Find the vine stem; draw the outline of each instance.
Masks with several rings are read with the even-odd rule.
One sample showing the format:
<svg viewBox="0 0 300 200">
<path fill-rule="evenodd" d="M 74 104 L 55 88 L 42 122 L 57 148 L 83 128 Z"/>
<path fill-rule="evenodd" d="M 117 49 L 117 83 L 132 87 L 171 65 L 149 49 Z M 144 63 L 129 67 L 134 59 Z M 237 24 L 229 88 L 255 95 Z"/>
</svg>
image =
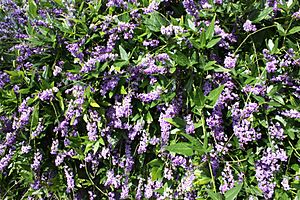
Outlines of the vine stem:
<svg viewBox="0 0 300 200">
<path fill-rule="evenodd" d="M 93 181 L 88 171 L 87 167 L 86 162 L 84 164 L 86 173 L 89 179 L 93 185 L 94 186 L 95 186 L 97 190 L 101 192 L 103 195 L 107 196 L 107 193 L 106 193 L 99 188 Z"/>
<path fill-rule="evenodd" d="M 213 173 L 212 168 L 210 161 L 208 161 L 210 173 L 213 186 L 213 191 L 216 193 L 217 192 L 215 182 Z"/>
<path fill-rule="evenodd" d="M 246 37 L 240 44 L 237 48 L 234 53 L 235 56 L 238 51 L 247 40 L 249 37 L 263 30 L 268 29 L 274 27 L 276 27 L 276 25 L 270 25 L 272 26 L 267 26 L 260 29 L 252 33 L 251 33 L 248 35 Z"/>
</svg>

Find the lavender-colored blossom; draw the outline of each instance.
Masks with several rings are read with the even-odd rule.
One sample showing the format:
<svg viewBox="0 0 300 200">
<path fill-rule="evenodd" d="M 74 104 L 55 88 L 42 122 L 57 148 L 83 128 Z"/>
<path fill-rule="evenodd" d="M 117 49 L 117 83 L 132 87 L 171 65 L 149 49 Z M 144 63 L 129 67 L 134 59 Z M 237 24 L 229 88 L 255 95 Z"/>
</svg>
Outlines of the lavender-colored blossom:
<svg viewBox="0 0 300 200">
<path fill-rule="evenodd" d="M 222 180 L 223 182 L 220 186 L 220 190 L 223 194 L 227 191 L 234 187 L 234 183 L 235 183 L 234 177 L 232 173 L 233 173 L 230 167 L 229 163 L 226 163 L 224 168 L 222 172 Z"/>
<path fill-rule="evenodd" d="M 281 115 L 291 118 L 298 119 L 300 119 L 300 112 L 296 110 L 292 109 L 293 110 L 286 110 L 281 112 Z"/>
<path fill-rule="evenodd" d="M 53 76 L 57 76 L 62 72 L 62 68 L 58 66 L 55 66 L 53 72 Z"/>
<path fill-rule="evenodd" d="M 153 186 L 154 182 L 149 178 L 146 187 L 145 185 L 144 196 L 146 199 L 150 199 L 153 195 L 154 191 Z"/>
<path fill-rule="evenodd" d="M 286 191 L 290 190 L 290 188 L 289 183 L 287 178 L 283 178 L 281 182 L 281 186 L 282 185 L 284 190 Z"/>
<path fill-rule="evenodd" d="M 145 131 L 141 132 L 143 133 L 140 141 L 138 151 L 137 149 L 138 154 L 141 154 L 146 152 L 147 151 L 148 141 L 148 133 Z"/>
<path fill-rule="evenodd" d="M 35 151 L 34 158 L 34 160 L 32 164 L 31 163 L 31 167 L 34 171 L 38 171 L 41 165 L 41 162 L 43 157 L 40 151 L 38 149 L 36 153 Z"/>
<path fill-rule="evenodd" d="M 58 151 L 59 142 L 57 138 L 56 140 L 53 140 L 51 147 L 51 152 L 49 152 L 53 155 L 56 155 Z"/>
<path fill-rule="evenodd" d="M 36 128 L 32 133 L 32 137 L 36 137 L 40 135 L 40 133 L 44 130 L 44 126 L 41 121 L 43 119 L 41 118 L 40 117 L 38 124 Z"/>
<path fill-rule="evenodd" d="M 233 129 L 234 133 L 239 140 L 241 146 L 243 147 L 243 145 L 247 144 L 252 141 L 254 141 L 258 139 L 260 139 L 261 135 L 260 133 L 256 133 L 256 131 L 251 127 L 251 123 L 249 122 L 248 118 L 251 117 L 254 112 L 257 112 L 258 106 L 256 103 L 250 103 L 246 104 L 244 109 L 242 110 L 238 108 L 238 103 L 234 103 L 232 113 Z"/>
<path fill-rule="evenodd" d="M 185 129 L 186 133 L 191 134 L 195 133 L 195 128 L 193 122 L 191 118 L 191 115 L 187 115 L 185 118 L 186 122 L 186 126 Z"/>
<path fill-rule="evenodd" d="M 255 175 L 258 182 L 258 186 L 262 191 L 266 199 L 271 199 L 273 195 L 276 184 L 273 180 L 276 172 L 279 171 L 280 167 L 280 161 L 285 162 L 287 161 L 287 157 L 286 152 L 282 149 L 280 149 L 275 146 L 275 150 L 273 152 L 272 148 L 268 148 L 264 151 L 263 156 L 260 160 L 257 161 L 255 170 L 256 174 Z"/>
<path fill-rule="evenodd" d="M 243 91 L 248 93 L 252 93 L 256 95 L 259 95 L 264 96 L 266 92 L 266 86 L 264 85 L 257 85 L 253 86 L 247 85 L 243 88 Z"/>
<path fill-rule="evenodd" d="M 230 55 L 228 56 L 226 56 L 224 62 L 224 67 L 230 69 L 235 67 L 236 66 L 237 58 L 236 56 Z"/>
<path fill-rule="evenodd" d="M 300 10 L 296 11 L 298 12 L 293 13 L 292 17 L 296 19 L 300 19 Z"/>
<path fill-rule="evenodd" d="M 91 122 L 93 123 L 88 122 L 86 126 L 86 128 L 88 132 L 88 134 L 87 132 L 89 140 L 94 141 L 96 141 L 98 137 L 97 135 L 98 131 L 97 123 L 95 122 Z"/>
<path fill-rule="evenodd" d="M 6 135 L 5 141 L 5 145 L 7 146 L 11 146 L 12 145 L 16 142 L 16 138 L 17 134 L 16 132 L 8 132 Z"/>
<path fill-rule="evenodd" d="M 21 150 L 22 154 L 26 154 L 30 152 L 31 148 L 31 146 L 29 145 L 22 145 Z"/>
<path fill-rule="evenodd" d="M 129 130 L 128 135 L 128 136 L 130 140 L 134 140 L 137 135 L 140 135 L 141 131 L 142 132 L 145 122 L 142 120 L 138 120 L 140 121 L 137 121 L 135 125 Z"/>
<path fill-rule="evenodd" d="M 69 52 L 70 52 L 73 57 L 78 58 L 82 61 L 84 56 L 82 52 L 80 51 L 80 47 L 79 45 L 81 44 L 77 43 L 72 43 L 74 44 L 68 44 L 66 47 Z"/>
<path fill-rule="evenodd" d="M 169 122 L 165 121 L 165 118 L 171 118 L 175 117 L 176 113 L 177 115 L 181 108 L 181 100 L 180 98 L 174 100 L 171 105 L 170 105 L 165 109 L 161 113 L 159 119 L 160 126 L 161 130 L 161 140 L 162 146 L 163 146 L 168 143 L 171 128 L 171 124 Z"/>
<path fill-rule="evenodd" d="M 120 199 L 128 199 L 129 197 L 129 188 L 128 184 L 125 183 L 122 187 L 121 196 L 120 194 Z"/>
<path fill-rule="evenodd" d="M 10 81 L 10 78 L 8 74 L 4 72 L 1 72 L 0 70 L 0 86 L 1 90 L 6 84 L 7 83 L 11 82 Z"/>
<path fill-rule="evenodd" d="M 283 140 L 286 136 L 284 135 L 284 131 L 279 122 L 274 123 L 276 124 L 271 123 L 268 129 L 270 135 L 272 139 L 276 139 L 275 138 L 279 140 Z"/>
<path fill-rule="evenodd" d="M 154 0 L 152 1 L 151 2 L 148 6 L 149 7 L 143 8 L 144 14 L 149 14 L 157 10 L 158 10 L 160 2 Z"/>
<path fill-rule="evenodd" d="M 93 200 L 98 196 L 91 191 L 88 191 L 89 196 L 89 200 Z"/>
<path fill-rule="evenodd" d="M 44 91 L 40 92 L 38 96 L 39 96 L 40 100 L 44 101 L 48 101 L 53 99 L 54 97 L 53 90 L 51 89 L 45 89 L 47 90 L 42 90 Z"/>
<path fill-rule="evenodd" d="M 183 2 L 182 3 L 187 13 L 192 16 L 196 18 L 197 20 L 199 17 L 199 10 L 200 10 L 196 4 L 195 4 L 194 0 L 183 0 Z"/>
<path fill-rule="evenodd" d="M 106 74 L 103 75 L 105 75 L 103 79 L 103 83 L 102 81 L 100 92 L 103 97 L 107 92 L 111 91 L 117 86 L 120 79 L 118 76 L 114 75 L 115 76 L 110 76 Z"/>
<path fill-rule="evenodd" d="M 147 40 L 143 41 L 143 46 L 145 46 L 148 47 L 146 46 L 155 47 L 159 45 L 159 40 L 158 40 L 152 39 L 154 40 Z"/>
<path fill-rule="evenodd" d="M 153 101 L 158 100 L 160 98 L 161 90 L 159 89 L 154 91 L 153 91 L 149 93 L 142 93 L 137 95 L 137 96 L 141 101 L 145 103 L 149 103 Z"/>
<path fill-rule="evenodd" d="M 7 167 L 12 158 L 14 154 L 14 151 L 10 150 L 8 154 L 7 154 L 3 157 L 1 158 L 0 163 L 0 172 L 4 171 L 6 167 Z"/>
<path fill-rule="evenodd" d="M 64 157 L 65 159 L 66 155 L 62 153 L 58 153 L 60 154 L 57 154 L 55 161 L 55 165 L 58 166 L 60 166 L 64 161 Z"/>
<path fill-rule="evenodd" d="M 64 170 L 67 181 L 67 193 L 69 193 L 74 189 L 75 185 L 74 177 L 72 176 L 74 176 L 72 171 L 71 170 L 71 169 L 66 166 L 65 165 Z"/>
<path fill-rule="evenodd" d="M 108 170 L 110 171 L 107 171 L 106 175 L 107 179 L 104 185 L 107 186 L 113 186 L 115 188 L 119 188 L 120 186 L 120 175 L 115 176 L 114 172 L 112 170 Z"/>
<path fill-rule="evenodd" d="M 142 179 L 139 179 L 139 180 L 136 193 L 135 199 L 138 200 L 142 199 L 143 184 L 143 183 Z"/>
<path fill-rule="evenodd" d="M 246 21 L 243 25 L 243 27 L 244 31 L 249 32 L 255 32 L 257 30 L 255 24 L 254 26 L 250 20 L 246 20 Z"/>
</svg>

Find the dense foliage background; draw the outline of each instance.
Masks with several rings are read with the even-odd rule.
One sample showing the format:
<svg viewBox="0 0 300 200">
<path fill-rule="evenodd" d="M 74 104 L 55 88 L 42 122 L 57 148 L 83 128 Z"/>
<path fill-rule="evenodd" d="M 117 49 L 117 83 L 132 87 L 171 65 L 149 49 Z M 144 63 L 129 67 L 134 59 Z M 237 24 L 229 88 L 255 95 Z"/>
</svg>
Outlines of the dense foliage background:
<svg viewBox="0 0 300 200">
<path fill-rule="evenodd" d="M 300 135 L 300 93 L 299 66 L 300 6 L 297 0 L 260 0 L 182 0 L 107 0 L 1 0 L 0 15 L 0 199 L 7 199 L 227 199 L 300 199 Z"/>
</svg>

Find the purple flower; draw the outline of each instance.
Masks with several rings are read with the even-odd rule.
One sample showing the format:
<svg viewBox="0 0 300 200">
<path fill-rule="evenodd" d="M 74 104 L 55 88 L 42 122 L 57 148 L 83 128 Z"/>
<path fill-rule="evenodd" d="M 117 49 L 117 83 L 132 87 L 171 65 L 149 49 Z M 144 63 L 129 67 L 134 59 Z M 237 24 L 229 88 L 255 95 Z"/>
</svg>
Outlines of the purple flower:
<svg viewBox="0 0 300 200">
<path fill-rule="evenodd" d="M 197 20 L 199 17 L 199 10 L 200 10 L 196 4 L 195 4 L 194 0 L 183 0 L 183 2 L 182 3 L 187 13 L 192 16 L 196 18 Z"/>
<path fill-rule="evenodd" d="M 145 103 L 149 103 L 153 101 L 158 100 L 160 98 L 161 90 L 159 89 L 154 91 L 153 91 L 149 93 L 145 93 L 139 94 L 137 96 L 141 101 Z"/>
<path fill-rule="evenodd" d="M 67 193 L 68 193 L 72 192 L 70 191 L 74 189 L 75 185 L 74 176 L 73 178 L 73 173 L 70 168 L 69 169 L 66 165 L 64 168 L 65 175 L 67 180 Z"/>
<path fill-rule="evenodd" d="M 255 32 L 257 30 L 255 24 L 254 26 L 250 20 L 246 20 L 246 21 L 243 25 L 243 29 L 247 32 Z"/>
<path fill-rule="evenodd" d="M 258 182 L 258 186 L 262 191 L 266 199 L 271 199 L 273 195 L 276 184 L 273 180 L 276 172 L 280 170 L 280 166 L 279 161 L 285 162 L 287 161 L 287 157 L 286 152 L 282 149 L 278 149 L 275 145 L 275 149 L 274 151 L 270 148 L 268 148 L 264 151 L 263 156 L 261 159 L 256 162 L 256 167 L 255 171 L 256 173 L 255 175 Z"/>
<path fill-rule="evenodd" d="M 44 129 L 44 127 L 41 121 L 43 119 L 41 118 L 40 117 L 38 124 L 36 128 L 32 133 L 32 137 L 36 137 L 40 135 L 40 134 Z"/>
<path fill-rule="evenodd" d="M 298 11 L 294 13 L 293 13 L 292 17 L 296 19 L 300 19 L 300 10 Z"/>
<path fill-rule="evenodd" d="M 54 140 L 53 140 L 51 148 L 51 150 L 50 154 L 55 155 L 57 154 L 58 150 L 59 143 L 58 139 Z"/>
<path fill-rule="evenodd" d="M 1 72 L 0 70 L 0 86 L 1 90 L 6 84 L 7 83 L 11 82 L 10 81 L 10 78 L 8 74 L 4 72 Z"/>
<path fill-rule="evenodd" d="M 36 153 L 35 151 L 33 164 L 31 164 L 31 168 L 35 171 L 38 171 L 41 165 L 42 157 L 43 157 L 40 151 L 38 149 Z"/>
<path fill-rule="evenodd" d="M 107 179 L 104 185 L 107 186 L 113 186 L 115 188 L 119 188 L 120 186 L 120 175 L 115 176 L 114 172 L 112 171 L 114 170 L 109 170 L 109 172 L 108 170 L 106 174 L 107 178 Z"/>
<path fill-rule="evenodd" d="M 226 56 L 224 62 L 224 67 L 230 69 L 235 67 L 236 66 L 237 58 L 236 56 L 230 55 L 228 56 Z"/>
<path fill-rule="evenodd" d="M 284 110 L 286 111 L 282 111 L 281 114 L 284 116 L 291 118 L 300 119 L 300 112 L 296 110 Z"/>
<path fill-rule="evenodd" d="M 40 100 L 44 101 L 48 101 L 53 99 L 54 97 L 53 90 L 51 89 L 47 89 L 43 91 L 38 94 L 38 95 L 40 99 Z"/>
<path fill-rule="evenodd" d="M 143 8 L 144 14 L 149 14 L 157 10 L 158 10 L 159 6 L 160 3 L 154 0 L 152 1 L 151 2 L 148 6 L 149 7 Z"/>
<path fill-rule="evenodd" d="M 185 129 L 186 133 L 191 134 L 195 133 L 195 128 L 193 122 L 191 118 L 191 115 L 190 114 L 185 117 L 186 122 L 186 126 Z"/>
<path fill-rule="evenodd" d="M 284 190 L 286 191 L 290 190 L 290 185 L 289 187 L 288 179 L 287 178 L 283 178 L 281 182 L 281 186 L 282 185 Z"/>
<path fill-rule="evenodd" d="M 277 61 L 275 60 L 271 61 L 266 63 L 266 70 L 268 73 L 275 72 L 277 69 L 276 64 L 277 66 Z"/>
<path fill-rule="evenodd" d="M 143 41 L 143 46 L 145 46 L 148 47 L 146 46 L 155 47 L 159 45 L 159 40 L 153 40 L 155 39 L 151 40 L 147 40 Z"/>
<path fill-rule="evenodd" d="M 224 169 L 222 172 L 222 178 L 223 184 L 220 185 L 220 190 L 222 194 L 223 192 L 223 194 L 227 191 L 234 187 L 235 180 L 234 179 L 234 175 L 233 177 L 232 171 L 229 164 L 226 162 Z"/>
<path fill-rule="evenodd" d="M 98 137 L 97 132 L 98 134 L 98 130 L 97 123 L 95 122 L 91 122 L 93 123 L 88 122 L 86 126 L 86 128 L 88 132 L 88 134 L 87 132 L 89 140 L 94 141 L 96 141 Z"/>
<path fill-rule="evenodd" d="M 8 165 L 12 158 L 14 154 L 14 151 L 10 150 L 9 149 L 9 153 L 5 155 L 5 156 L 1 158 L 0 163 L 0 172 L 4 171 L 4 170 Z"/>
<path fill-rule="evenodd" d="M 275 139 L 282 140 L 287 136 L 284 135 L 284 131 L 280 124 L 281 123 L 276 122 L 274 125 L 272 122 L 268 129 L 270 135 L 272 139 L 277 138 Z"/>
<path fill-rule="evenodd" d="M 62 72 L 62 68 L 58 66 L 55 66 L 53 72 L 53 76 L 56 76 Z"/>
</svg>

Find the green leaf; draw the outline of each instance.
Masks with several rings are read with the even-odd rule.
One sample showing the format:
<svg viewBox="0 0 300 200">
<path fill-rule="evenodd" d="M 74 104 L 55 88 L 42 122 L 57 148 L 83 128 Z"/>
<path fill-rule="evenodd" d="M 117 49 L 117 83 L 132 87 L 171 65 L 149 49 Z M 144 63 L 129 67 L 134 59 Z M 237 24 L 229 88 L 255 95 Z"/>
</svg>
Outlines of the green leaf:
<svg viewBox="0 0 300 200">
<path fill-rule="evenodd" d="M 94 101 L 93 100 L 90 104 L 92 108 L 93 107 L 99 108 L 101 106 L 99 104 Z"/>
<path fill-rule="evenodd" d="M 158 167 L 153 167 L 151 171 L 152 178 L 153 182 L 154 180 L 158 180 L 158 179 L 162 178 L 162 166 Z"/>
<path fill-rule="evenodd" d="M 98 141 L 97 141 L 94 146 L 93 150 L 94 154 L 97 152 L 100 146 L 100 142 Z"/>
<path fill-rule="evenodd" d="M 28 1 L 29 7 L 29 15 L 32 17 L 36 17 L 37 15 L 37 6 L 34 0 L 30 0 Z"/>
<path fill-rule="evenodd" d="M 186 55 L 179 51 L 173 56 L 172 56 L 175 60 L 175 62 L 181 66 L 185 66 L 189 64 L 189 60 Z"/>
<path fill-rule="evenodd" d="M 211 91 L 207 97 L 207 99 L 211 101 L 212 102 L 208 105 L 214 106 L 218 99 L 224 88 L 224 85 L 222 85 L 217 88 Z"/>
<path fill-rule="evenodd" d="M 30 132 L 32 132 L 36 127 L 38 123 L 39 117 L 39 104 L 36 104 L 34 107 L 34 109 L 32 113 L 31 124 Z"/>
<path fill-rule="evenodd" d="M 242 184 L 239 184 L 233 188 L 229 190 L 225 193 L 225 200 L 234 200 L 238 195 L 238 194 L 240 191 L 242 187 Z"/>
<path fill-rule="evenodd" d="M 164 148 L 167 150 L 167 151 L 183 155 L 187 156 L 191 156 L 193 155 L 193 151 L 191 147 L 191 144 L 184 142 L 179 142 L 181 143 L 172 144 Z"/>
<path fill-rule="evenodd" d="M 208 48 L 211 48 L 217 44 L 221 39 L 222 38 L 216 38 L 211 40 L 207 43 L 206 48 L 210 49 Z"/>
<path fill-rule="evenodd" d="M 260 20 L 266 19 L 269 15 L 269 14 L 273 12 L 273 7 L 268 7 L 264 9 L 258 16 L 255 20 L 252 21 L 255 23 L 262 21 Z"/>
<path fill-rule="evenodd" d="M 214 29 L 215 23 L 216 15 L 215 15 L 212 20 L 207 30 L 206 31 L 206 40 L 211 40 L 213 38 L 214 34 Z"/>
<path fill-rule="evenodd" d="M 148 163 L 146 164 L 151 166 L 153 167 L 155 166 L 159 167 L 163 165 L 164 163 L 162 160 L 158 159 L 154 159 Z"/>
<path fill-rule="evenodd" d="M 180 128 L 185 127 L 186 123 L 184 120 L 178 117 L 173 117 L 175 118 L 164 118 L 165 121 L 168 122 L 178 128 Z"/>
<path fill-rule="evenodd" d="M 152 121 L 153 123 L 153 119 L 151 114 L 148 110 L 146 117 L 146 121 L 149 125 Z"/>
<path fill-rule="evenodd" d="M 213 200 L 222 200 L 222 198 L 221 194 L 217 193 L 215 193 L 211 190 L 207 190 L 208 196 Z"/>
<path fill-rule="evenodd" d="M 205 47 L 206 43 L 206 35 L 205 31 L 202 31 L 201 35 L 200 36 L 200 47 L 201 49 Z"/>
<path fill-rule="evenodd" d="M 203 108 L 205 103 L 205 97 L 203 93 L 201 88 L 197 87 L 199 88 L 196 88 L 194 97 L 194 101 L 195 105 L 200 106 L 198 107 Z"/>
<path fill-rule="evenodd" d="M 287 35 L 295 34 L 296 33 L 300 31 L 300 26 L 295 26 L 297 27 L 293 27 L 293 28 L 289 30 Z"/>
<path fill-rule="evenodd" d="M 119 47 L 119 48 L 121 59 L 125 61 L 128 61 L 129 59 L 128 55 L 124 49 L 120 44 Z"/>
<path fill-rule="evenodd" d="M 168 21 L 163 17 L 162 17 L 160 13 L 156 12 L 152 13 L 151 12 L 150 18 L 145 19 L 144 22 L 147 27 L 148 28 L 152 31 L 157 32 L 159 32 L 162 26 L 166 26 L 168 25 Z"/>
<path fill-rule="evenodd" d="M 285 31 L 282 26 L 282 25 L 276 22 L 275 23 L 280 36 L 284 36 L 285 35 Z"/>
<path fill-rule="evenodd" d="M 189 28 L 195 32 L 197 31 L 197 30 L 195 26 L 194 22 L 192 22 L 189 18 L 188 20 L 188 24 Z"/>
</svg>

